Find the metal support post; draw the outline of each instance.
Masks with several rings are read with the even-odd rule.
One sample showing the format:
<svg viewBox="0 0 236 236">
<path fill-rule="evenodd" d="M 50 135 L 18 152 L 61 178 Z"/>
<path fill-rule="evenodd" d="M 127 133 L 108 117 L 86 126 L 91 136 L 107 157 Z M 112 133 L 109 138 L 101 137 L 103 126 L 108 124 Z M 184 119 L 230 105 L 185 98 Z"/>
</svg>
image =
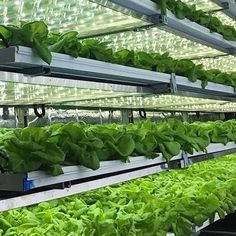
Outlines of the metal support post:
<svg viewBox="0 0 236 236">
<path fill-rule="evenodd" d="M 188 112 L 182 112 L 182 120 L 185 121 L 189 121 L 189 119 Z"/>
<path fill-rule="evenodd" d="M 133 117 L 133 111 L 131 110 L 122 110 L 121 113 L 121 119 L 123 124 L 133 123 L 134 122 Z"/>
<path fill-rule="evenodd" d="M 181 163 L 181 167 L 184 168 L 188 168 L 190 164 L 189 158 L 188 157 L 188 153 L 186 151 L 182 151 L 182 155 L 181 153 L 182 157 L 182 159 L 183 159 Z"/>
<path fill-rule="evenodd" d="M 23 128 L 28 126 L 28 108 L 26 107 L 15 107 L 14 110 L 15 114 L 16 126 L 18 128 Z"/>
<path fill-rule="evenodd" d="M 114 117 L 113 110 L 109 110 L 109 118 L 108 116 L 109 123 L 113 123 L 114 121 Z"/>
<path fill-rule="evenodd" d="M 170 83 L 170 89 L 171 93 L 172 93 L 176 94 L 178 90 L 177 89 L 176 79 L 176 75 L 173 73 L 171 74 Z"/>
</svg>

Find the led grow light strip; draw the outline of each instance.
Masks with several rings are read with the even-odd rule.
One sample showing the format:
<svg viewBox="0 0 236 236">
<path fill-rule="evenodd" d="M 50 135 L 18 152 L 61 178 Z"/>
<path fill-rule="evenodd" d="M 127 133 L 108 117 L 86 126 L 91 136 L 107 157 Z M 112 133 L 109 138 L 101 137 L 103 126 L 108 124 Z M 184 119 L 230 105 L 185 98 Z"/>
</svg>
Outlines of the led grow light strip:
<svg viewBox="0 0 236 236">
<path fill-rule="evenodd" d="M 107 35 L 102 37 L 98 37 L 103 41 L 111 42 L 109 46 L 110 46 L 116 51 L 123 49 L 126 49 L 138 51 L 144 51 L 150 53 L 164 53 L 169 52 L 171 57 L 178 58 L 190 58 L 210 56 L 223 55 L 224 53 L 212 48 L 203 45 L 184 38 L 173 34 L 162 29 L 156 27 L 151 29 L 143 31 L 135 32 L 129 31 L 131 32 L 125 32 L 113 35 Z"/>
<path fill-rule="evenodd" d="M 121 92 L 109 90 L 96 89 L 82 88 L 71 88 L 59 86 L 52 86 L 40 85 L 26 84 L 10 82 L 0 82 L 0 105 L 10 104 L 14 105 L 15 104 L 22 104 L 20 105 L 37 103 L 41 102 L 42 103 L 52 103 L 70 101 L 86 100 L 95 98 L 98 99 L 121 97 L 130 96 L 137 96 L 139 93 L 131 92 Z"/>
<path fill-rule="evenodd" d="M 68 1 L 60 0 L 5 0 L 0 2 L 0 23 L 7 24 L 18 24 L 22 21 L 44 20 L 48 25 L 50 31 L 57 32 L 63 32 L 71 30 L 78 30 L 81 36 L 85 36 L 96 33 L 117 29 L 122 29 L 133 26 L 137 26 L 145 24 L 143 21 L 130 16 L 125 15 L 121 13 L 92 2 L 88 0 L 72 0 Z"/>
<path fill-rule="evenodd" d="M 223 56 L 215 58 L 208 58 L 196 60 L 192 61 L 196 64 L 203 64 L 205 69 L 218 69 L 224 72 L 236 72 L 236 57 L 234 56 L 230 56 L 230 55 L 228 56 Z"/>
<path fill-rule="evenodd" d="M 128 109 L 132 108 L 136 109 L 141 108 L 157 110 L 176 111 L 180 110 L 181 111 L 209 111 L 209 112 L 225 111 L 229 110 L 230 111 L 236 110 L 236 103 L 224 101 L 208 99 L 186 97 L 170 95 L 162 95 L 158 96 L 146 96 L 142 97 L 137 96 L 123 97 L 99 99 L 92 99 L 81 101 L 74 103 L 70 103 L 70 105 L 74 105 L 88 107 L 97 107 L 124 108 Z"/>
</svg>

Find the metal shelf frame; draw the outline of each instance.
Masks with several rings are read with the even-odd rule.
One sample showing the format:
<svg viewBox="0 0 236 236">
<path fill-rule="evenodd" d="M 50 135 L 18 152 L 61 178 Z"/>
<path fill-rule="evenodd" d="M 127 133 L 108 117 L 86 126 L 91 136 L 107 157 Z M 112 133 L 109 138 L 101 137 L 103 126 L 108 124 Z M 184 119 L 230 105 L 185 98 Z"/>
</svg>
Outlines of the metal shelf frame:
<svg viewBox="0 0 236 236">
<path fill-rule="evenodd" d="M 63 168 L 65 174 L 54 177 L 48 175 L 41 171 L 36 171 L 24 174 L 25 175 L 7 173 L 0 175 L 0 188 L 2 192 L 7 191 L 17 191 L 26 192 L 26 195 L 9 198 L 0 200 L 0 211 L 6 211 L 12 209 L 39 203 L 40 202 L 51 200 L 99 188 L 124 182 L 130 180 L 165 171 L 172 167 L 172 162 L 174 167 L 184 159 L 184 152 L 180 152 L 180 154 L 174 157 L 169 165 L 160 154 L 156 159 L 148 159 L 142 156 L 136 157 L 130 157 L 130 163 L 123 163 L 120 161 L 116 161 L 102 162 L 100 170 L 93 171 L 81 166 L 72 166 Z M 234 142 L 230 142 L 226 145 L 220 144 L 210 144 L 207 149 L 206 153 L 202 152 L 196 152 L 192 155 L 186 155 L 192 158 L 212 153 L 216 153 L 224 151 L 236 150 L 236 145 Z M 74 180 L 82 180 L 81 182 L 73 184 L 70 187 L 61 189 L 41 190 L 35 193 L 30 193 L 29 190 L 34 190 L 39 188 L 52 186 L 56 184 L 70 183 Z M 96 177 L 92 180 L 85 180 L 89 177 Z M 105 177 L 108 173 L 110 175 Z"/>
<path fill-rule="evenodd" d="M 133 171 L 134 169 L 148 167 L 155 165 L 160 165 L 166 163 L 166 161 L 161 154 L 157 158 L 153 159 L 148 159 L 144 156 L 132 157 L 129 158 L 129 162 L 125 163 L 119 160 L 109 161 L 102 161 L 99 169 L 95 171 L 82 166 L 71 166 L 63 167 L 64 174 L 54 177 L 49 175 L 42 171 L 37 171 L 31 172 L 24 174 L 14 174 L 4 173 L 0 175 L 0 191 L 22 191 L 26 192 L 33 189 L 71 181 L 76 180 L 80 180 L 93 177 L 101 178 L 102 175 L 112 174 L 116 174 L 123 171 Z M 172 161 L 181 160 L 181 153 L 172 159 Z"/>
<path fill-rule="evenodd" d="M 57 189 L 49 190 L 31 194 L 25 195 L 18 197 L 11 198 L 3 200 L 0 200 L 0 211 L 8 211 L 8 210 L 35 204 L 42 202 L 60 198 L 88 191 L 96 189 L 110 185 L 121 183 L 130 180 L 146 176 L 163 171 L 164 171 L 159 164 L 158 166 L 151 167 L 144 169 L 131 172 L 117 175 L 109 177 L 97 179 L 92 181 L 82 183 L 73 185 L 71 187 L 62 189 Z"/>
<path fill-rule="evenodd" d="M 50 66 L 44 62 L 28 48 L 19 46 L 21 47 L 12 47 L 0 49 L 0 71 L 15 72 L 30 75 L 30 77 L 20 79 L 16 76 L 2 77 L 3 81 L 19 82 L 22 81 L 25 83 L 38 83 L 42 85 L 50 85 L 55 84 L 63 86 L 74 83 L 71 82 L 65 83 L 68 78 L 71 81 L 75 80 L 80 81 L 97 82 L 110 84 L 114 84 L 129 85 L 130 91 L 132 90 L 130 86 L 138 86 L 135 90 L 136 92 L 145 93 L 152 93 L 156 94 L 171 93 L 196 97 L 201 96 L 210 97 L 223 100 L 236 100 L 236 94 L 231 86 L 222 85 L 210 82 L 206 88 L 202 89 L 200 81 L 193 83 L 188 80 L 188 78 L 180 76 L 175 76 L 173 81 L 173 75 L 140 69 L 104 62 L 83 58 L 78 58 L 76 59 L 64 54 L 53 53 L 53 59 Z M 57 77 L 59 78 L 43 79 L 46 77 Z M 42 74 L 36 74 L 41 70 Z M 43 75 L 46 70 L 48 72 Z"/>
<path fill-rule="evenodd" d="M 55 77 L 100 82 L 104 82 L 135 85 L 151 85 L 163 82 L 169 82 L 170 78 L 169 74 L 160 73 L 118 65 L 84 58 L 73 58 L 67 55 L 56 53 L 52 53 L 53 59 L 50 66 L 41 60 L 38 56 L 34 54 L 30 48 L 20 46 L 18 47 L 12 47 L 0 49 L 0 71 L 6 71 L 27 74 L 33 76 L 41 75 Z M 41 74 L 37 74 L 38 70 L 41 70 Z"/>
<path fill-rule="evenodd" d="M 211 33 L 209 29 L 187 19 L 182 20 L 178 19 L 169 11 L 167 11 L 166 19 L 165 21 L 165 25 L 167 29 L 174 33 L 187 38 L 194 41 L 211 47 L 226 53 L 233 55 L 236 53 L 236 42 L 228 41 L 223 38 L 223 36 L 217 33 Z M 140 15 L 144 15 L 148 19 L 152 19 L 156 16 L 161 14 L 160 10 L 158 10 L 156 4 L 150 0 L 145 0 L 141 1 L 137 0 L 129 0 L 125 1 L 121 0 L 108 0 L 111 2 L 119 5 L 135 12 Z M 230 9 L 233 9 L 233 6 L 230 6 Z"/>
</svg>

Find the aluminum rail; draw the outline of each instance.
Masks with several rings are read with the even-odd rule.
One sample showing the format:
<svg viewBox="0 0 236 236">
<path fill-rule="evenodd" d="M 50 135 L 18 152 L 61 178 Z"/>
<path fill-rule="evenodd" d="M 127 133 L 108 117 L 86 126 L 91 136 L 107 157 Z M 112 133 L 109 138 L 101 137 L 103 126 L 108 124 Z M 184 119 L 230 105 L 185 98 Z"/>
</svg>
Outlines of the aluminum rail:
<svg viewBox="0 0 236 236">
<path fill-rule="evenodd" d="M 99 88 L 111 89 L 144 93 L 157 93 L 161 94 L 166 93 L 172 93 L 171 89 L 172 83 L 172 75 L 163 73 L 156 72 L 103 62 L 90 59 L 80 58 L 76 59 L 64 54 L 53 53 L 53 59 L 50 66 L 41 60 L 38 56 L 34 54 L 30 48 L 19 46 L 21 47 L 12 47 L 0 49 L 0 71 L 15 72 L 28 75 L 28 76 L 5 75 L 0 77 L 0 81 L 5 81 L 29 83 L 37 83 L 44 85 L 70 86 L 78 86 L 78 83 L 72 83 L 72 81 L 84 81 L 106 83 Z M 201 86 L 201 80 L 193 83 L 188 80 L 188 78 L 180 76 L 175 76 L 175 85 L 177 88 L 177 94 L 183 92 L 188 93 L 187 96 L 191 96 L 192 93 L 196 97 L 204 94 L 208 96 L 212 95 L 215 99 L 228 100 L 236 99 L 236 95 L 232 87 L 210 82 L 204 90 Z M 139 86 L 134 89 L 129 86 L 125 89 L 114 85 L 125 85 Z M 85 87 L 86 83 L 80 83 L 80 86 Z M 48 71 L 48 73 L 43 75 L 44 70 Z M 36 74 L 41 71 L 42 74 Z M 92 87 L 98 87 L 93 84 Z M 47 79 L 49 75 L 51 78 Z M 58 77 L 57 79 L 51 77 Z M 108 84 L 113 85 L 109 87 Z"/>
<path fill-rule="evenodd" d="M 94 60 L 83 58 L 74 58 L 67 55 L 56 53 L 52 53 L 53 57 L 52 62 L 50 66 L 41 60 L 38 56 L 34 54 L 30 48 L 18 46 L 20 47 L 12 47 L 0 49 L 0 71 L 18 72 L 19 73 L 34 75 L 43 75 L 45 70 L 45 76 L 83 80 L 99 82 L 103 82 L 138 85 L 154 84 L 162 82 L 168 82 L 170 79 L 170 75 L 162 73 L 155 72 L 139 69 Z"/>
<path fill-rule="evenodd" d="M 146 176 L 163 171 L 160 165 L 158 166 L 150 167 L 145 169 L 117 175 L 109 177 L 98 179 L 91 181 L 73 185 L 69 188 L 49 190 L 31 194 L 26 195 L 7 199 L 3 200 L 0 200 L 0 212 L 21 207 L 27 206 L 35 204 L 42 202 L 60 198 L 80 193 L 107 186 L 124 182 L 130 180 Z"/>
<path fill-rule="evenodd" d="M 225 145 L 220 143 L 214 143 L 210 144 L 207 148 L 207 151 L 205 152 L 195 152 L 192 154 L 188 154 L 188 157 L 193 157 L 193 158 L 198 156 L 203 155 L 214 153 L 228 151 L 236 149 L 236 144 L 233 142 L 229 142 Z"/>
<path fill-rule="evenodd" d="M 64 174 L 57 176 L 52 176 L 47 174 L 43 171 L 35 171 L 23 174 L 18 174 L 4 173 L 0 175 L 0 191 L 24 191 L 26 192 L 32 189 L 63 183 L 71 181 L 94 177 L 98 178 L 102 178 L 102 175 L 112 174 L 114 175 L 123 171 L 131 171 L 135 169 L 140 168 L 149 167 L 155 165 L 160 165 L 166 163 L 166 161 L 160 153 L 157 158 L 153 159 L 148 159 L 143 156 L 134 157 L 130 157 L 128 163 L 125 163 L 119 160 L 109 161 L 104 161 L 100 163 L 100 168 L 97 170 L 92 170 L 83 166 L 71 166 L 63 167 Z M 177 160 L 181 160 L 181 153 L 172 159 L 172 161 Z"/>
</svg>

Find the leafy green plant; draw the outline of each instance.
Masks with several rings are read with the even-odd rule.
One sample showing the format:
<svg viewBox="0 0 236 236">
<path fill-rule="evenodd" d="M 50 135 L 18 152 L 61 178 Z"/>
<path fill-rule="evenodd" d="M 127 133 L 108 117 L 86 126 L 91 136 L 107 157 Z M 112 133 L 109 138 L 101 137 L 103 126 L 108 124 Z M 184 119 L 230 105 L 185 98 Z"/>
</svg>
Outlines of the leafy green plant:
<svg viewBox="0 0 236 236">
<path fill-rule="evenodd" d="M 125 183 L 96 190 L 48 202 L 44 202 L 37 205 L 1 213 L 0 216 L 0 235 L 8 236 L 13 235 L 23 235 L 27 236 L 36 235 L 59 235 L 63 236 L 72 235 L 78 235 L 89 236 L 93 235 L 116 236 L 166 236 L 168 232 L 172 232 L 177 236 L 191 236 L 193 226 L 200 226 L 207 220 L 212 220 L 217 212 L 222 219 L 227 214 L 235 212 L 236 202 L 236 157 L 234 153 L 232 155 L 192 165 L 189 169 L 175 170 L 133 180 Z"/>
<path fill-rule="evenodd" d="M 6 47 L 13 46 L 19 46 L 17 45 L 26 46 L 32 48 L 46 63 L 50 64 L 51 62 L 52 57 L 50 52 L 46 44 L 46 42 L 48 34 L 48 30 L 47 26 L 44 22 L 40 21 L 34 21 L 36 22 L 26 23 L 21 23 L 23 24 L 19 27 L 15 26 L 8 25 L 10 26 L 0 25 L 0 37 L 2 40 L 1 45 Z"/>
<path fill-rule="evenodd" d="M 230 40 L 235 41 L 236 39 L 236 30 L 233 26 L 225 25 L 216 17 L 203 11 L 204 10 L 197 10 L 195 5 L 190 5 L 186 4 L 180 0 L 164 0 L 166 8 L 172 12 L 178 19 L 182 19 L 186 18 L 192 21 L 204 26 L 209 29 L 213 32 L 216 32 L 223 35 L 223 36 L 226 40 Z M 158 0 L 152 0 L 152 1 L 157 3 L 158 5 L 163 7 L 163 3 Z"/>
<path fill-rule="evenodd" d="M 78 32 L 74 31 L 72 31 L 59 35 L 53 34 L 49 36 L 49 40 L 48 41 L 49 45 L 49 49 L 51 52 L 55 52 L 69 55 L 76 58 L 79 56 L 79 52 L 81 48 L 81 45 L 78 39 Z"/>
<path fill-rule="evenodd" d="M 236 73 L 224 73 L 217 69 L 209 70 L 204 70 L 202 64 L 198 65 L 194 64 L 191 60 L 186 59 L 176 60 L 170 57 L 168 53 L 161 54 L 157 53 L 136 52 L 132 50 L 124 49 L 114 52 L 113 49 L 108 47 L 109 42 L 102 42 L 96 39 L 89 39 L 81 41 L 79 39 L 78 32 L 72 31 L 62 34 L 48 33 L 47 26 L 41 20 L 36 22 L 28 23 L 22 23 L 21 27 L 0 25 L 0 47 L 16 46 L 19 45 L 30 47 L 47 63 L 50 64 L 52 57 L 51 52 L 55 52 L 69 55 L 76 58 L 81 57 L 102 61 L 119 64 L 127 66 L 166 73 L 174 73 L 178 75 L 187 77 L 192 82 L 198 80 L 202 80 L 202 87 L 205 88 L 209 81 L 231 86 L 236 90 Z"/>
<path fill-rule="evenodd" d="M 101 61 L 109 62 L 112 61 L 113 57 L 113 50 L 107 47 L 107 44 L 109 43 L 98 41 L 100 40 L 92 39 L 89 39 L 82 41 L 82 47 L 79 53 L 80 58 L 81 57 L 93 59 Z"/>
<path fill-rule="evenodd" d="M 2 167 L 7 171 L 9 170 L 15 173 L 23 173 L 36 170 L 42 169 L 48 172 L 53 175 L 58 175 L 63 173 L 61 166 L 64 163 L 65 155 L 60 149 L 57 145 L 49 140 L 51 134 L 45 128 L 33 128 L 17 129 L 13 132 L 3 137 L 4 143 L 4 149 L 6 152 L 5 159 L 3 158 L 0 162 Z"/>
<path fill-rule="evenodd" d="M 73 122 L 65 124 L 56 124 L 51 126 L 45 127 L 28 128 L 12 130 L 7 130 L 3 129 L 0 133 L 0 166 L 2 171 L 12 171 L 16 173 L 23 173 L 36 170 L 44 170 L 53 175 L 57 175 L 62 174 L 62 165 L 81 165 L 94 170 L 100 168 L 100 161 L 120 160 L 126 162 L 134 156 L 138 156 L 142 155 L 148 158 L 156 158 L 161 153 L 166 160 L 169 161 L 183 150 L 191 154 L 195 151 L 204 151 L 210 143 L 221 143 L 225 144 L 231 141 L 236 142 L 236 121 L 232 121 L 222 122 L 223 121 L 200 123 L 202 122 L 195 122 L 191 124 L 174 119 L 169 119 L 168 121 L 158 123 L 147 121 L 126 125 L 118 125 L 114 124 L 108 125 L 91 125 Z"/>
</svg>

